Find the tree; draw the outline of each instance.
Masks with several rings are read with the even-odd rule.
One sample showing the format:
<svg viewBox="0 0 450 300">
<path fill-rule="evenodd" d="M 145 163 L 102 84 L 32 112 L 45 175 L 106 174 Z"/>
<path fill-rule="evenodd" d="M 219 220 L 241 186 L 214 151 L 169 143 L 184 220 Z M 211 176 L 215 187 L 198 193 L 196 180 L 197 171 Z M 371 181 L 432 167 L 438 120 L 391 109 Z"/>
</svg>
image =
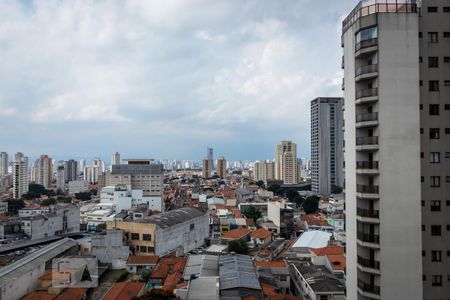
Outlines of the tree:
<svg viewBox="0 0 450 300">
<path fill-rule="evenodd" d="M 339 194 L 343 192 L 343 188 L 337 185 L 331 185 L 331 193 L 334 194 Z"/>
<path fill-rule="evenodd" d="M 248 254 L 248 246 L 246 241 L 240 240 L 233 240 L 228 243 L 228 248 L 229 252 L 234 252 L 238 254 Z"/>
<path fill-rule="evenodd" d="M 23 200 L 21 199 L 7 199 L 6 201 L 8 205 L 8 212 L 12 214 L 17 214 L 19 209 L 21 209 L 25 207 L 25 204 Z"/>
<path fill-rule="evenodd" d="M 91 200 L 91 193 L 89 192 L 79 192 L 74 194 L 75 198 L 83 201 Z"/>
<path fill-rule="evenodd" d="M 320 200 L 320 197 L 316 196 L 309 196 L 311 197 L 307 197 L 305 201 L 304 201 L 302 205 L 303 209 L 306 214 L 311 214 L 316 213 L 318 209 L 318 205 Z"/>
<path fill-rule="evenodd" d="M 244 216 L 249 219 L 253 219 L 255 222 L 255 224 L 257 220 L 262 217 L 262 213 L 256 208 L 252 206 L 245 208 L 243 211 Z"/>
<path fill-rule="evenodd" d="M 264 181 L 260 180 L 256 182 L 256 184 L 259 188 L 260 187 L 264 186 Z"/>
<path fill-rule="evenodd" d="M 162 289 L 154 288 L 145 294 L 134 298 L 136 300 L 172 300 L 177 299 L 177 298 L 173 292 L 166 290 Z"/>
<path fill-rule="evenodd" d="M 97 195 L 98 194 L 98 190 L 96 189 L 91 189 L 90 192 L 91 195 Z"/>
<path fill-rule="evenodd" d="M 288 189 L 290 190 L 287 190 L 286 195 L 289 200 L 290 201 L 292 202 L 295 198 L 295 197 L 299 195 L 298 192 L 292 189 Z"/>
<path fill-rule="evenodd" d="M 274 192 L 274 193 L 281 188 L 281 186 L 277 184 L 273 184 L 269 186 L 268 191 Z"/>
<path fill-rule="evenodd" d="M 41 206 L 48 206 L 56 204 L 56 199 L 52 198 L 47 199 L 41 201 Z"/>
<path fill-rule="evenodd" d="M 39 184 L 37 184 L 31 183 L 33 184 L 29 184 L 29 191 L 25 194 L 22 196 L 26 199 L 29 199 L 40 198 L 42 194 L 43 195 L 50 197 L 55 195 L 55 193 L 53 190 L 49 190 L 45 189 L 45 187 Z"/>
<path fill-rule="evenodd" d="M 297 207 L 301 207 L 305 199 L 299 195 L 295 195 L 297 196 L 291 201 L 297 205 Z"/>
</svg>

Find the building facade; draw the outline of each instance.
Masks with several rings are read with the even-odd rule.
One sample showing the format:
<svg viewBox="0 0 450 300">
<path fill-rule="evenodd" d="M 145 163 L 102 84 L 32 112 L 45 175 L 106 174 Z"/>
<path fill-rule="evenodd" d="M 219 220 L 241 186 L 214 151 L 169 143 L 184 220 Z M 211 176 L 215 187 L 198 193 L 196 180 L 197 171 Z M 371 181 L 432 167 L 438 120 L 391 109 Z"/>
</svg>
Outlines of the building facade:
<svg viewBox="0 0 450 300">
<path fill-rule="evenodd" d="M 117 152 L 116 152 L 112 154 L 112 157 L 111 164 L 114 165 L 120 164 L 120 154 Z"/>
<path fill-rule="evenodd" d="M 343 98 L 317 98 L 311 101 L 311 171 L 312 191 L 319 194 L 324 195 L 330 194 L 332 185 L 342 186 L 343 182 L 343 128 Z"/>
<path fill-rule="evenodd" d="M 297 145 L 291 141 L 283 141 L 276 146 L 275 153 L 275 177 L 279 180 L 283 180 L 284 184 L 297 184 L 298 180 L 297 175 Z"/>
<path fill-rule="evenodd" d="M 275 164 L 274 162 L 262 161 L 258 161 L 254 163 L 253 170 L 253 179 L 256 181 L 262 181 L 267 182 L 267 180 L 273 180 L 275 177 Z"/>
<path fill-rule="evenodd" d="M 40 158 L 36 160 L 33 169 L 33 181 L 37 184 L 39 184 L 43 186 L 47 189 L 51 187 L 52 182 L 53 178 L 53 167 L 52 160 L 49 156 L 44 154 L 40 156 Z"/>
<path fill-rule="evenodd" d="M 5 152 L 1 152 L 0 155 L 0 176 L 4 176 L 4 175 L 8 174 L 8 154 Z"/>
<path fill-rule="evenodd" d="M 342 42 L 344 50 L 343 65 L 344 69 L 345 169 L 347 265 L 347 296 L 351 299 L 447 299 L 450 294 L 450 283 L 447 279 L 450 262 L 442 257 L 448 252 L 449 238 L 441 229 L 447 226 L 448 217 L 441 205 L 450 195 L 449 176 L 449 141 L 444 133 L 450 132 L 449 101 L 450 87 L 450 2 L 437 0 L 405 1 L 376 1 L 360 3 L 343 22 Z"/>
<path fill-rule="evenodd" d="M 218 158 L 217 163 L 217 174 L 221 179 L 226 178 L 227 172 L 227 162 L 223 156 L 222 156 Z"/>
<path fill-rule="evenodd" d="M 28 172 L 28 157 L 23 156 L 23 154 L 16 153 L 15 161 L 13 168 L 13 198 L 18 199 L 28 192 L 29 187 Z"/>
<path fill-rule="evenodd" d="M 206 156 L 203 160 L 202 167 L 202 177 L 206 179 L 209 178 L 211 178 L 212 170 L 212 165 L 211 160 L 207 157 Z"/>
</svg>

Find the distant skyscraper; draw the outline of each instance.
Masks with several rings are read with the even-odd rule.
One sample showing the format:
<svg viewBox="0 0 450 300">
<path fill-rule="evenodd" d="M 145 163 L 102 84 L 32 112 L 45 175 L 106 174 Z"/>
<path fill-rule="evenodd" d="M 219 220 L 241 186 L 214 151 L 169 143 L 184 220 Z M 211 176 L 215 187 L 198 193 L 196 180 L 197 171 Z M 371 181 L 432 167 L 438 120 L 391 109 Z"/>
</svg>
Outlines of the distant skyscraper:
<svg viewBox="0 0 450 300">
<path fill-rule="evenodd" d="M 311 101 L 311 160 L 312 164 L 311 169 L 312 191 L 324 195 L 330 194 L 332 185 L 342 186 L 343 182 L 343 175 L 342 171 L 343 167 L 343 109 L 343 98 L 317 98 Z"/>
<path fill-rule="evenodd" d="M 28 192 L 28 157 L 25 157 L 22 153 L 18 152 L 20 153 L 16 153 L 13 168 L 13 198 L 18 199 Z"/>
<path fill-rule="evenodd" d="M 218 158 L 217 163 L 217 173 L 220 178 L 226 178 L 227 172 L 227 162 L 223 156 L 222 156 Z"/>
<path fill-rule="evenodd" d="M 256 181 L 263 181 L 266 183 L 268 179 L 269 180 L 273 180 L 275 177 L 275 163 L 273 162 L 262 161 L 258 161 L 254 163 L 253 170 L 253 179 Z"/>
<path fill-rule="evenodd" d="M 0 176 L 6 175 L 8 172 L 8 154 L 5 152 L 1 152 L 0 155 Z"/>
<path fill-rule="evenodd" d="M 298 184 L 297 173 L 297 145 L 291 141 L 283 141 L 276 146 L 275 153 L 275 173 L 276 179 L 281 180 L 286 184 Z"/>
<path fill-rule="evenodd" d="M 202 177 L 206 179 L 211 177 L 212 170 L 211 166 L 211 162 L 208 156 L 203 159 L 202 170 Z"/>
<path fill-rule="evenodd" d="M 64 190 L 65 184 L 66 171 L 64 165 L 59 165 L 57 166 L 56 177 L 56 185 L 57 189 Z"/>
<path fill-rule="evenodd" d="M 66 181 L 68 182 L 72 181 L 77 180 L 78 176 L 78 165 L 77 161 L 71 159 L 67 161 L 67 166 L 66 177 L 67 175 Z"/>
<path fill-rule="evenodd" d="M 215 169 L 214 168 L 213 152 L 213 148 L 207 148 L 207 157 L 209 161 L 209 165 L 211 170 Z"/>
<path fill-rule="evenodd" d="M 116 165 L 120 164 L 120 154 L 117 152 L 116 152 L 112 155 L 112 159 L 111 163 L 112 165 Z"/>
<path fill-rule="evenodd" d="M 79 174 L 83 173 L 84 172 L 84 168 L 86 164 L 86 161 L 84 159 L 80 159 L 82 160 L 79 160 L 78 173 Z"/>
<path fill-rule="evenodd" d="M 47 155 L 41 155 L 39 159 L 36 160 L 34 166 L 33 171 L 34 175 L 33 178 L 35 182 L 36 183 L 41 185 L 45 187 L 46 188 L 50 188 L 51 186 L 52 181 L 53 177 L 53 170 L 52 159 Z"/>
</svg>

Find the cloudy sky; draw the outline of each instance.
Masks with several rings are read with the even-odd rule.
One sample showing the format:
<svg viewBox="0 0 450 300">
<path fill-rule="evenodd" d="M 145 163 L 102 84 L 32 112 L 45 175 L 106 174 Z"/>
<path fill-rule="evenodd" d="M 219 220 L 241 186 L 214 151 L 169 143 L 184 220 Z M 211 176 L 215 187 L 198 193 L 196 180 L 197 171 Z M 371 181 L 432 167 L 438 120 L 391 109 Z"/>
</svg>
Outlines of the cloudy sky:
<svg viewBox="0 0 450 300">
<path fill-rule="evenodd" d="M 228 159 L 268 159 L 273 157 L 274 145 L 282 139 L 290 139 L 298 144 L 299 156 L 309 156 L 310 149 L 309 102 L 317 96 L 340 96 L 341 71 L 340 24 L 342 19 L 357 3 L 353 0 L 252 0 L 229 0 L 99 1 L 29 1 L 1 0 L 0 9 L 0 151 L 21 151 L 32 157 L 45 152 L 55 158 L 100 156 L 109 161 L 112 152 L 119 151 L 124 156 L 200 160 L 206 153 L 206 146 L 214 147 L 215 155 L 224 155 Z"/>
</svg>

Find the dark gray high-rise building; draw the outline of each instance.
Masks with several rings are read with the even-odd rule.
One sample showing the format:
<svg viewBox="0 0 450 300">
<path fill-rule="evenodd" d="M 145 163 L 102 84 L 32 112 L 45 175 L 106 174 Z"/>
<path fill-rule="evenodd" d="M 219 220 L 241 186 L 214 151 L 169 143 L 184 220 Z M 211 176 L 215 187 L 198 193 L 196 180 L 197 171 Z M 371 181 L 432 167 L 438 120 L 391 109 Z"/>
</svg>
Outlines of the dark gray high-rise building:
<svg viewBox="0 0 450 300">
<path fill-rule="evenodd" d="M 343 98 L 338 98 L 320 97 L 311 101 L 311 169 L 312 191 L 324 195 L 330 194 L 332 185 L 343 186 L 343 175 L 342 171 L 343 167 L 343 109 Z"/>
<path fill-rule="evenodd" d="M 0 176 L 3 176 L 7 174 L 8 172 L 8 154 L 5 152 L 1 152 L 0 155 Z"/>
<path fill-rule="evenodd" d="M 66 181 L 68 182 L 72 181 L 77 180 L 78 168 L 78 162 L 72 159 L 71 159 L 66 162 L 67 166 L 66 171 L 66 177 L 67 175 Z"/>
</svg>

